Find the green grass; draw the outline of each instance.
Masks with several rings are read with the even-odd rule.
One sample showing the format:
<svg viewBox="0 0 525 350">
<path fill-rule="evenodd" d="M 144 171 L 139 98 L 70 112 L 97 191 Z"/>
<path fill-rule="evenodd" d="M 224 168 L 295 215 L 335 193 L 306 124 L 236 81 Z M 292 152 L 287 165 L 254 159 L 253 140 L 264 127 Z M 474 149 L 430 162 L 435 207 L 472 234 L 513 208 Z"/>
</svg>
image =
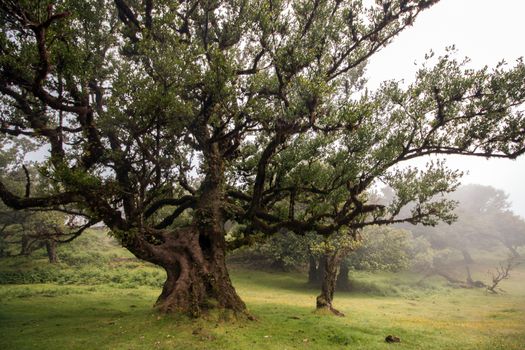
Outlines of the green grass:
<svg viewBox="0 0 525 350">
<path fill-rule="evenodd" d="M 0 284 L 16 284 L 49 283 L 64 285 L 75 285 L 84 284 L 91 285 L 112 284 L 120 288 L 129 288 L 141 285 L 145 285 L 157 288 L 161 287 L 165 278 L 165 272 L 151 264 L 135 259 L 131 253 L 120 247 L 118 243 L 101 230 L 91 230 L 68 245 L 59 246 L 58 252 L 60 263 L 51 265 L 47 261 L 47 257 L 44 250 L 37 251 L 30 258 L 18 256 L 0 260 Z"/>
<path fill-rule="evenodd" d="M 452 289 L 440 278 L 430 278 L 419 284 L 420 276 L 409 273 L 352 273 L 355 291 L 351 293 L 336 293 L 335 305 L 347 315 L 343 318 L 314 312 L 315 298 L 319 290 L 305 286 L 305 276 L 299 273 L 273 273 L 233 268 L 232 277 L 237 290 L 257 321 L 236 320 L 217 314 L 208 315 L 205 319 L 194 320 L 181 316 L 165 316 L 157 313 L 151 308 L 161 288 L 148 284 L 148 279 L 135 277 L 157 273 L 162 278 L 162 271 L 131 259 L 110 241 L 106 241 L 99 257 L 104 263 L 86 265 L 63 262 L 56 270 L 57 275 L 84 271 L 84 279 L 78 278 L 70 283 L 24 284 L 0 285 L 0 349 L 247 349 L 251 350 L 264 349 L 482 349 L 525 350 L 525 270 L 525 266 L 513 272 L 511 279 L 501 284 L 508 292 L 500 295 L 490 295 L 481 290 Z M 0 264 L 0 274 L 16 270 L 23 274 L 35 270 L 35 266 L 26 261 L 14 259 Z M 111 277 L 124 275 L 121 282 L 106 282 L 106 278 L 92 279 L 97 274 Z M 84 252 L 73 246 L 68 253 L 74 263 Z M 400 344 L 386 344 L 384 339 L 389 333 L 401 338 Z M 82 244 L 94 244 L 99 234 L 95 234 Z M 473 271 L 475 278 L 484 278 L 485 270 Z M 45 272 L 44 261 L 40 261 L 40 269 Z"/>
<path fill-rule="evenodd" d="M 158 288 L 140 287 L 129 289 L 103 285 L 91 286 L 64 286 L 44 284 L 0 286 L 0 348 L 5 349 L 277 349 L 388 349 L 392 348 L 407 349 L 525 349 L 525 298 L 521 295 L 486 295 L 483 291 L 444 289 L 417 295 L 413 292 L 403 296 L 372 296 L 361 293 L 338 293 L 335 304 L 348 316 L 341 318 L 312 312 L 317 290 L 304 287 L 304 276 L 293 274 L 277 274 L 238 270 L 233 273 L 235 286 L 258 321 L 230 320 L 221 322 L 216 315 L 211 315 L 205 320 L 191 320 L 184 317 L 160 316 L 151 307 L 159 292 Z M 385 344 L 384 337 L 389 334 L 397 335 L 403 341 L 399 344 Z"/>
</svg>

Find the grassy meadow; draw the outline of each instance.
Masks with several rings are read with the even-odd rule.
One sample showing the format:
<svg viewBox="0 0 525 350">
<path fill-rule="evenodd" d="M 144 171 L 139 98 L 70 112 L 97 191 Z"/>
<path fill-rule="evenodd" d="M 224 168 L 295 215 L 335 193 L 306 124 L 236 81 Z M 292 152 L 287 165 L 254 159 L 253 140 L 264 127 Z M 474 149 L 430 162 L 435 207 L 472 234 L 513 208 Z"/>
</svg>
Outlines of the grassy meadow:
<svg viewBox="0 0 525 350">
<path fill-rule="evenodd" d="M 302 273 L 282 273 L 247 270 L 237 266 L 231 267 L 234 284 L 257 321 L 241 320 L 227 314 L 210 314 L 204 319 L 194 320 L 181 316 L 160 315 L 152 309 L 164 277 L 162 271 L 134 259 L 99 231 L 92 231 L 68 246 L 59 246 L 60 265 L 50 267 L 42 253 L 31 259 L 15 258 L 3 259 L 0 265 L 0 349 L 281 349 L 517 349 L 525 349 L 525 270 L 524 264 L 512 271 L 511 279 L 502 282 L 503 294 L 491 295 L 481 289 L 473 290 L 451 288 L 442 278 L 434 277 L 421 281 L 421 276 L 413 273 L 350 273 L 355 292 L 336 293 L 335 304 L 347 317 L 338 317 L 314 312 L 316 289 L 305 285 L 306 276 Z M 495 261 L 486 261 L 473 272 L 476 279 L 488 280 L 487 268 L 495 265 Z M 390 334 L 400 337 L 402 343 L 388 344 L 383 339 Z"/>
</svg>

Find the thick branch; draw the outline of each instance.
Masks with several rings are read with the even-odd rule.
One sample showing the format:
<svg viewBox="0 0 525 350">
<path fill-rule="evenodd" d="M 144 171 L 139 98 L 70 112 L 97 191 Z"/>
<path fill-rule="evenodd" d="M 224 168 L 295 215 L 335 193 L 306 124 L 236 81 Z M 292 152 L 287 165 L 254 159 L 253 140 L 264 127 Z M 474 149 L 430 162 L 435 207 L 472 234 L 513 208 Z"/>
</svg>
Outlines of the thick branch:
<svg viewBox="0 0 525 350">
<path fill-rule="evenodd" d="M 68 204 L 81 202 L 83 199 L 77 192 L 66 192 L 46 197 L 42 197 L 24 198 L 17 196 L 8 190 L 2 182 L 0 182 L 0 197 L 5 204 L 10 207 L 17 210 L 29 208 L 47 207 L 51 207 Z"/>
<path fill-rule="evenodd" d="M 146 209 L 144 213 L 144 218 L 148 218 L 161 208 L 165 206 L 176 206 L 188 204 L 185 202 L 190 202 L 194 201 L 194 197 L 189 195 L 187 195 L 177 199 L 171 198 L 169 198 L 161 199 L 151 204 L 151 206 Z"/>
</svg>

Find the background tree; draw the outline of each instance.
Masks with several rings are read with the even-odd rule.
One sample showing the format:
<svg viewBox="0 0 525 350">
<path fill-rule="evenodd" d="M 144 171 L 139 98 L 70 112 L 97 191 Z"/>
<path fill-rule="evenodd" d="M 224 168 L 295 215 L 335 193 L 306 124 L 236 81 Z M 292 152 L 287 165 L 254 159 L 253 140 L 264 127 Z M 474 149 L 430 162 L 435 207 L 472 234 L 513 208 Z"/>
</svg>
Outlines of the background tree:
<svg viewBox="0 0 525 350">
<path fill-rule="evenodd" d="M 411 267 L 414 263 L 414 259 L 421 250 L 415 245 L 417 244 L 409 231 L 394 228 L 385 226 L 367 228 L 361 235 L 362 245 L 350 254 L 349 254 L 346 262 L 351 268 L 356 270 L 377 271 L 390 271 L 395 272 L 405 270 Z"/>
<path fill-rule="evenodd" d="M 471 250 L 492 251 L 497 245 L 503 245 L 514 256 L 519 256 L 518 250 L 520 246 L 524 245 L 525 235 L 525 221 L 514 214 L 509 210 L 510 204 L 506 193 L 490 186 L 476 185 L 466 185 L 460 187 L 457 191 L 449 195 L 450 199 L 459 202 L 455 212 L 459 219 L 451 225 L 440 224 L 434 227 L 404 227 L 413 231 L 414 235 L 425 237 L 432 245 L 433 249 L 453 249 L 461 253 L 467 265 L 475 262 L 470 253 Z"/>
<path fill-rule="evenodd" d="M 27 191 L 26 183 L 29 172 L 28 167 L 24 165 L 24 155 L 28 152 L 34 150 L 34 145 L 24 139 L 17 139 L 3 135 L 0 135 L 1 146 L 0 151 L 0 177 L 4 183 L 9 183 L 9 187 L 16 188 L 21 192 Z M 13 244 L 17 244 L 18 254 L 27 255 L 31 252 L 33 243 L 25 234 L 23 225 L 30 222 L 31 218 L 35 214 L 28 211 L 23 211 L 17 212 L 8 207 L 2 202 L 0 205 L 0 256 L 11 255 L 9 247 Z"/>
<path fill-rule="evenodd" d="M 28 210 L 15 210 L 6 206 L 3 202 L 0 202 L 0 257 L 16 255 L 29 255 L 37 249 L 45 247 L 50 263 L 58 262 L 56 248 L 58 243 L 68 242 L 77 237 L 76 229 L 84 221 L 80 217 L 56 211 Z M 26 194 L 30 192 L 43 195 L 53 190 L 49 188 L 49 181 L 40 175 L 37 168 L 31 162 L 25 161 L 24 157 L 27 153 L 36 149 L 36 145 L 31 143 L 30 140 L 22 138 L 18 139 L 1 135 L 3 147 L 0 151 L 0 178 L 2 182 L 17 190 Z"/>
<path fill-rule="evenodd" d="M 390 171 L 399 162 L 429 154 L 457 154 L 515 158 L 524 152 L 524 115 L 517 109 L 525 98 L 525 65 L 519 60 L 513 68 L 471 70 L 450 57 L 439 58 L 434 67 L 422 67 L 414 83 L 405 89 L 395 82 L 386 83 L 378 92 L 366 93 L 355 74 L 367 60 L 412 23 L 420 12 L 438 2 L 434 0 L 379 1 L 367 7 L 360 1 L 265 1 L 231 0 L 174 2 L 165 0 L 142 1 L 64 0 L 55 2 L 5 1 L 1 3 L 0 61 L 2 105 L 1 133 L 43 140 L 50 151 L 41 171 L 52 183 L 54 192 L 42 196 L 24 195 L 0 182 L 0 196 L 7 205 L 16 209 L 37 208 L 80 212 L 89 218 L 85 227 L 102 220 L 135 256 L 164 267 L 168 277 L 156 305 L 161 310 L 201 315 L 202 311 L 214 307 L 243 312 L 246 307 L 233 289 L 225 264 L 225 221 L 233 219 L 247 227 L 241 241 L 258 232 L 271 235 L 284 228 L 301 235 L 311 231 L 324 236 L 351 232 L 368 225 L 410 221 L 430 224 L 449 219 L 450 202 L 432 197 L 453 190 L 457 174 L 434 164 L 421 174 L 413 169 Z M 396 199 L 388 206 L 371 203 L 366 193 L 377 179 L 387 182 L 396 191 Z M 398 217 L 400 209 L 408 203 L 416 203 L 410 217 Z"/>
<path fill-rule="evenodd" d="M 515 258 L 521 257 L 519 249 L 525 246 L 525 221 L 522 217 L 507 211 L 500 214 L 498 218 L 496 229 L 492 232 L 492 236 L 509 250 L 510 254 Z"/>
<path fill-rule="evenodd" d="M 45 214 L 27 210 L 23 211 L 15 211 L 9 208 L 1 208 L 0 213 L 0 257 L 7 257 L 16 255 L 29 256 L 36 250 L 45 247 L 50 263 L 54 263 L 58 262 L 58 258 L 56 249 L 57 243 L 61 236 L 67 235 L 63 231 L 65 217 L 63 214 L 46 212 Z"/>
<path fill-rule="evenodd" d="M 307 263 L 310 253 L 310 248 L 313 243 L 317 241 L 319 237 L 312 235 L 300 236 L 288 231 L 282 231 L 270 237 L 260 239 L 254 236 L 254 240 L 251 244 L 240 247 L 233 246 L 231 255 L 228 260 L 255 269 L 269 269 L 279 271 L 295 271 L 302 270 Z M 239 229 L 234 229 L 234 234 L 230 231 L 227 238 L 228 242 L 234 242 L 238 239 Z"/>
</svg>

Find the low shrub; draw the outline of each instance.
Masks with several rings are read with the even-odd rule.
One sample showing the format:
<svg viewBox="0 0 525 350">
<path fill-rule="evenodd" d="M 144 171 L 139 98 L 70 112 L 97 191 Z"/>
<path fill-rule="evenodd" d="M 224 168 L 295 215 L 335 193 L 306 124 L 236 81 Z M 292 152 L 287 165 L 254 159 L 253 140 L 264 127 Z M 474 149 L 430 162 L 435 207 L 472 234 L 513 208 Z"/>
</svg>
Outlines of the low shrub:
<svg viewBox="0 0 525 350">
<path fill-rule="evenodd" d="M 61 266 L 61 267 L 31 268 L 28 269 L 0 271 L 0 284 L 23 284 L 54 283 L 64 285 L 96 285 L 112 283 L 117 284 L 129 284 L 133 286 L 146 286 L 159 287 L 163 285 L 165 277 L 160 269 L 149 268 L 146 270 L 143 268 L 132 270 L 127 268 L 91 267 L 81 267 L 77 268 Z"/>
</svg>

